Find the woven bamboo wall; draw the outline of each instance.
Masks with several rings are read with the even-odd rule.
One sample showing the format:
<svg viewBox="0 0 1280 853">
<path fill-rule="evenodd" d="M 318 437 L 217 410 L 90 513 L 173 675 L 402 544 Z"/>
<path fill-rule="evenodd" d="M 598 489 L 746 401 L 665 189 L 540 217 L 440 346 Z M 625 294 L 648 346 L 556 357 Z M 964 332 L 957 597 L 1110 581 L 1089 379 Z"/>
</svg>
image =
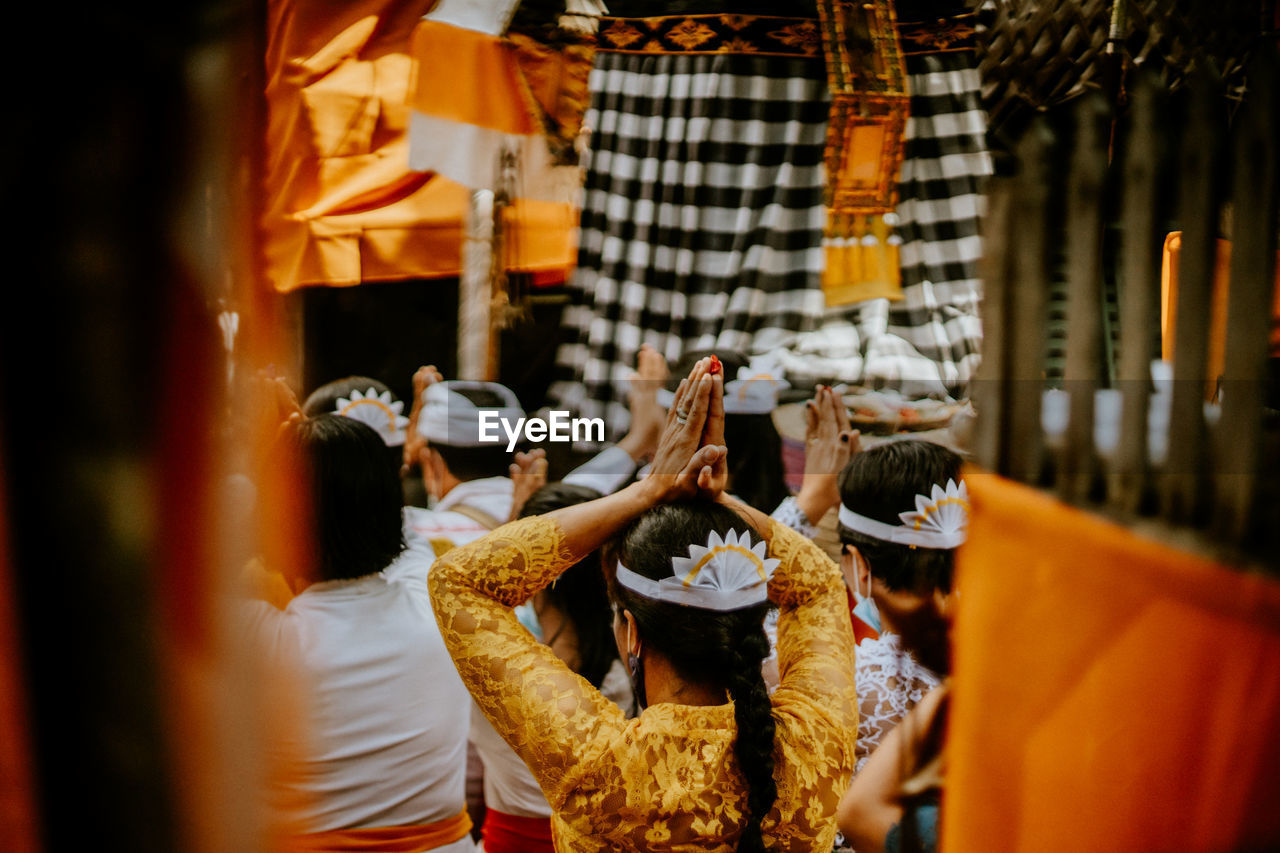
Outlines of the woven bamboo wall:
<svg viewBox="0 0 1280 853">
<path fill-rule="evenodd" d="M 1239 101 L 1247 85 L 1245 69 L 1260 37 L 1275 26 L 1276 0 L 1060 0 L 988 0 L 983 6 L 983 31 L 978 35 L 984 100 L 994 137 L 1015 140 L 1035 113 L 1070 100 L 1090 90 L 1100 90 L 1110 98 L 1123 97 L 1123 68 L 1144 67 L 1155 71 L 1170 91 L 1180 90 L 1193 70 L 1211 70 L 1223 79 L 1226 96 Z"/>
</svg>

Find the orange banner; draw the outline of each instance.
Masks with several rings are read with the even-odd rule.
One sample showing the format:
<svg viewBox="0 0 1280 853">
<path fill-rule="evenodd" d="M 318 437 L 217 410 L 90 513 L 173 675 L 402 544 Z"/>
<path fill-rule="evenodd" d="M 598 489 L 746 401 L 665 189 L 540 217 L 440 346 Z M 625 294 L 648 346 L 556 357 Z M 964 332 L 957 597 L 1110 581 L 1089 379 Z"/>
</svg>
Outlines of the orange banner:
<svg viewBox="0 0 1280 853">
<path fill-rule="evenodd" d="M 1249 850 L 1280 847 L 1280 661 L 1280 583 L 1229 569 L 1155 543 L 1031 489 L 988 475 L 967 476 L 974 509 L 969 541 L 959 553 L 957 583 L 960 605 L 954 632 L 953 704 L 948 738 L 950 762 L 942 818 L 942 849 L 950 851 Z"/>
<path fill-rule="evenodd" d="M 423 113 L 450 121 L 475 125 L 504 133 L 529 135 L 542 132 L 534 117 L 537 106 L 521 77 L 514 50 L 501 38 L 460 27 L 423 19 L 412 32 L 410 54 L 430 62 L 420 62 L 410 90 L 412 107 Z M 447 73 L 449 79 L 433 78 L 420 72 L 424 67 Z M 464 81 L 466 85 L 450 85 L 454 81 Z"/>
<path fill-rule="evenodd" d="M 284 292 L 311 285 L 347 286 L 364 282 L 459 276 L 469 195 L 465 187 L 433 174 L 409 171 L 410 36 L 432 2 L 395 3 L 390 0 L 362 0 L 338 5 L 307 0 L 273 0 L 268 4 L 266 173 L 263 183 L 263 228 L 268 277 L 274 290 Z M 507 268 L 512 271 L 564 274 L 574 264 L 576 213 L 570 205 L 520 199 L 508 209 Z M 423 82 L 435 95 L 455 103 L 488 104 L 488 94 L 465 87 L 455 92 L 446 78 Z M 531 122 L 527 110 L 513 120 Z"/>
</svg>

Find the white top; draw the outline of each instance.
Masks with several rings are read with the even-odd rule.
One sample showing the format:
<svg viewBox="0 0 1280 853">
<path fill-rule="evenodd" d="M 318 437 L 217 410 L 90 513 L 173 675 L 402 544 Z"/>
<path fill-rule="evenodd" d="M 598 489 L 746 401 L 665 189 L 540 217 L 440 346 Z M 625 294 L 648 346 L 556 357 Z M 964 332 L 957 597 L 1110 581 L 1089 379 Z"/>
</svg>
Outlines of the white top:
<svg viewBox="0 0 1280 853">
<path fill-rule="evenodd" d="M 430 509 L 406 506 L 404 514 L 404 532 L 407 543 L 412 547 L 435 540 L 447 540 L 455 546 L 464 545 L 487 533 L 488 529 L 473 519 L 454 510 L 459 506 L 467 506 L 491 515 L 500 525 L 508 520 L 512 511 L 514 484 L 510 477 L 501 476 L 463 482 L 453 488 Z M 610 494 L 627 484 L 636 471 L 636 464 L 626 451 L 616 446 L 610 446 L 565 476 L 563 482 L 590 487 L 604 494 Z"/>
<path fill-rule="evenodd" d="M 858 733 L 855 750 L 855 773 L 861 770 L 871 753 L 884 737 L 927 692 L 940 683 L 937 675 L 917 662 L 901 645 L 898 634 L 881 633 L 878 639 L 864 638 L 856 648 L 855 667 L 859 712 Z M 777 610 L 772 608 L 765 617 L 764 628 L 770 644 L 770 653 L 765 664 L 776 659 L 777 629 Z"/>
<path fill-rule="evenodd" d="M 463 482 L 453 488 L 430 509 L 406 507 L 404 511 L 404 532 L 406 541 L 412 549 L 420 544 L 440 539 L 446 540 L 456 546 L 464 545 L 486 534 L 490 529 L 477 521 L 452 509 L 461 505 L 477 509 L 491 516 L 500 524 L 508 520 L 512 509 L 514 482 L 508 477 L 502 476 Z"/>
<path fill-rule="evenodd" d="M 572 471 L 563 478 L 562 482 L 592 488 L 606 495 L 617 491 L 629 482 L 636 472 L 637 465 L 628 452 L 613 444 Z"/>
<path fill-rule="evenodd" d="M 454 817 L 464 807 L 466 751 L 470 698 L 445 648 L 431 608 L 426 581 L 433 554 L 408 550 L 382 573 L 352 580 L 312 584 L 281 611 L 262 601 L 245 602 L 246 623 L 255 647 L 284 672 L 301 674 L 301 717 L 292 729 L 297 739 L 282 745 L 285 754 L 301 763 L 288 777 L 302 797 L 289 797 L 306 832 L 426 824 Z M 457 853 L 474 849 L 469 837 L 437 849 Z"/>
</svg>

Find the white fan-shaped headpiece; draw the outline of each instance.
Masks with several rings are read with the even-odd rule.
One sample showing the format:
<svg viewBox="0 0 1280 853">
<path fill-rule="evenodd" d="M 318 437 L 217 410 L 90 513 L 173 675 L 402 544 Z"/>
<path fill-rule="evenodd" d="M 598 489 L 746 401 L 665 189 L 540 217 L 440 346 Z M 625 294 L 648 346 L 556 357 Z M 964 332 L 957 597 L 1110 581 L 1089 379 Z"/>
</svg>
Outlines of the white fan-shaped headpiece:
<svg viewBox="0 0 1280 853">
<path fill-rule="evenodd" d="M 375 388 L 371 387 L 364 393 L 354 389 L 348 398 L 344 397 L 337 398 L 335 412 L 339 415 L 360 421 L 374 428 L 383 439 L 387 446 L 399 446 L 404 444 L 409 418 L 402 415 L 403 401 L 393 401 L 389 390 L 378 394 Z"/>
<path fill-rule="evenodd" d="M 970 511 L 966 484 L 949 479 L 945 487 L 934 484 L 929 495 L 916 494 L 914 510 L 900 513 L 901 525 L 892 525 L 856 513 L 844 505 L 840 506 L 838 515 L 839 523 L 852 530 L 882 541 L 898 544 L 936 549 L 949 549 L 957 547 L 966 540 Z"/>
<path fill-rule="evenodd" d="M 617 564 L 617 580 L 622 586 L 644 597 L 656 600 L 717 611 L 735 610 L 764 603 L 767 599 L 767 584 L 780 561 L 766 556 L 765 542 L 752 544 L 748 533 L 729 530 L 723 538 L 716 532 L 711 533 L 705 546 L 695 544 L 689 547 L 689 557 L 672 557 L 673 576 L 657 581 L 642 576 L 630 570 L 621 563 Z"/>
</svg>

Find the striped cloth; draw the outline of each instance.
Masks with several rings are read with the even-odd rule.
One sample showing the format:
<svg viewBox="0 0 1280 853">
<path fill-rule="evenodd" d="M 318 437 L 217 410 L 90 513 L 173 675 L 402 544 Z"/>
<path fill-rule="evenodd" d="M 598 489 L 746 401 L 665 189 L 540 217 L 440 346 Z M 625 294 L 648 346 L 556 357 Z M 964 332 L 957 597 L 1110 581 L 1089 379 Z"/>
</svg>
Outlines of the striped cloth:
<svg viewBox="0 0 1280 853">
<path fill-rule="evenodd" d="M 591 79 L 592 102 L 585 121 L 592 134 L 583 201 L 578 268 L 569 282 L 571 301 L 562 317 L 566 337 L 557 354 L 557 374 L 549 393 L 556 407 L 604 419 L 615 437 L 627 427 L 627 381 L 640 346 L 647 342 L 673 362 L 688 349 L 716 348 L 775 355 L 792 383 L 839 382 L 884 384 L 911 392 L 960 393 L 976 366 L 980 337 L 977 271 L 981 181 L 990 171 L 972 54 L 960 52 L 907 56 L 912 97 L 898 211 L 904 299 L 827 308 L 822 288 L 825 169 L 822 165 L 829 101 L 821 50 L 810 57 L 752 55 L 748 53 L 598 53 Z"/>
</svg>

